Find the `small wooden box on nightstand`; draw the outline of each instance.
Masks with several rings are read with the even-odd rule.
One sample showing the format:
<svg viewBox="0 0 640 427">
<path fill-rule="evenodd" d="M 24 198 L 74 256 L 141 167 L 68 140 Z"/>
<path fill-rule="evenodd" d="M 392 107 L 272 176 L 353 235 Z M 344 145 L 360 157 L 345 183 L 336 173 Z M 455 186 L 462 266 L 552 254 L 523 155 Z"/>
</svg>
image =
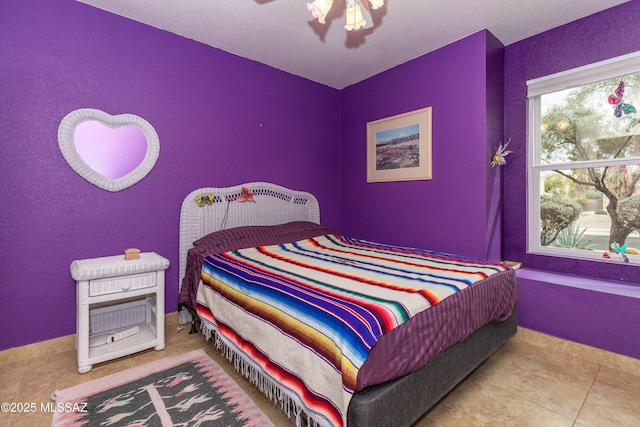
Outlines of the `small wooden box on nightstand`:
<svg viewBox="0 0 640 427">
<path fill-rule="evenodd" d="M 73 261 L 70 267 L 72 276 L 77 282 L 77 327 L 76 342 L 78 370 L 81 374 L 90 371 L 93 364 L 121 357 L 150 348 L 161 350 L 165 347 L 164 324 L 164 274 L 169 265 L 169 260 L 155 253 L 140 253 L 140 259 L 126 260 L 123 255 Z"/>
</svg>

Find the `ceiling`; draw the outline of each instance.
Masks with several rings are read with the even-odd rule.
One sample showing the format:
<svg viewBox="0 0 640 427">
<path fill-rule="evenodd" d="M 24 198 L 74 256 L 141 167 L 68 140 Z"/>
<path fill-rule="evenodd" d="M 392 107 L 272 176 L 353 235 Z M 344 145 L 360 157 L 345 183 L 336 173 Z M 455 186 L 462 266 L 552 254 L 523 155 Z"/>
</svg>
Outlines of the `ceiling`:
<svg viewBox="0 0 640 427">
<path fill-rule="evenodd" d="M 306 8 L 307 0 L 77 0 L 82 2 L 149 25 L 171 32 L 334 88 L 341 89 L 484 29 L 488 29 L 506 46 L 531 36 L 625 2 L 626 0 L 386 0 L 383 8 L 373 11 L 374 28 L 355 32 L 344 31 L 344 0 L 336 0 L 325 25 L 319 24 Z"/>
</svg>

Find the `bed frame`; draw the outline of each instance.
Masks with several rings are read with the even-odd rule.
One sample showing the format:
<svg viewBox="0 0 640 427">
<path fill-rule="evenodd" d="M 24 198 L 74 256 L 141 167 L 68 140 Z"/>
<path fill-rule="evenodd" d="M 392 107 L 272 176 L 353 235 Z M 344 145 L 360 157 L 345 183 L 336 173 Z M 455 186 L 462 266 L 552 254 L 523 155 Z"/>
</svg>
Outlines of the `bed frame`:
<svg viewBox="0 0 640 427">
<path fill-rule="evenodd" d="M 458 384 L 517 331 L 515 309 L 510 318 L 502 322 L 486 325 L 461 342 L 449 348 L 415 372 L 395 380 L 365 389 L 354 394 L 347 413 L 347 427 L 387 426 L 391 427 L 410 426 Z M 251 182 L 245 184 L 223 188 L 205 187 L 191 192 L 183 201 L 180 216 L 180 285 L 185 274 L 187 253 L 194 241 L 212 232 L 234 227 L 249 225 L 276 225 L 293 221 L 310 221 L 320 224 L 319 203 L 311 193 L 292 190 L 275 184 L 263 182 Z M 243 195 L 243 187 L 253 192 L 255 202 L 239 201 Z M 181 323 L 190 321 L 188 314 L 184 310 L 181 314 Z"/>
</svg>

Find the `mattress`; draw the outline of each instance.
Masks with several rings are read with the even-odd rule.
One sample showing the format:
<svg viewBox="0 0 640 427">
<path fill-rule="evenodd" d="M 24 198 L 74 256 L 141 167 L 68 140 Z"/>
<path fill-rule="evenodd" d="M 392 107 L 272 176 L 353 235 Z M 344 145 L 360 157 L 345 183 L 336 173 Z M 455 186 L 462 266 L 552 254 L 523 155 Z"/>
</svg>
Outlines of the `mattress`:
<svg viewBox="0 0 640 427">
<path fill-rule="evenodd" d="M 248 359 L 259 372 L 277 383 L 283 392 L 300 404 L 311 420 L 321 425 L 344 425 L 351 396 L 358 390 L 393 379 L 414 371 L 452 345 L 463 340 L 486 323 L 502 321 L 512 313 L 517 297 L 516 274 L 507 266 L 432 251 L 375 243 L 344 236 L 314 224 L 298 223 L 281 226 L 231 230 L 209 236 L 195 246 L 202 263 L 198 272 L 189 275 L 194 282 L 196 273 L 203 283 L 191 292 L 182 288 L 181 300 L 185 305 L 195 307 L 205 326 L 219 333 L 228 345 Z M 235 248 L 237 240 L 244 241 L 241 248 Z"/>
</svg>

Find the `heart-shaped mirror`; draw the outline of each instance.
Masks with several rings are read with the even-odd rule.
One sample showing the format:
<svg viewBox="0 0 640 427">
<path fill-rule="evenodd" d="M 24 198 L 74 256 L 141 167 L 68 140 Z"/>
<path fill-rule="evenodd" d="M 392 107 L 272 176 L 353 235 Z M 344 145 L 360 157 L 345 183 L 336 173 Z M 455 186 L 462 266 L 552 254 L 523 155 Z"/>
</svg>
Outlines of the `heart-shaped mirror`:
<svg viewBox="0 0 640 427">
<path fill-rule="evenodd" d="M 159 155 L 159 138 L 153 127 L 145 120 L 133 114 L 125 114 L 113 116 L 96 109 L 79 109 L 68 114 L 62 121 L 58 130 L 58 140 L 60 149 L 66 161 L 79 175 L 95 185 L 109 191 L 119 191 L 135 184 L 147 175 L 155 164 Z"/>
</svg>

